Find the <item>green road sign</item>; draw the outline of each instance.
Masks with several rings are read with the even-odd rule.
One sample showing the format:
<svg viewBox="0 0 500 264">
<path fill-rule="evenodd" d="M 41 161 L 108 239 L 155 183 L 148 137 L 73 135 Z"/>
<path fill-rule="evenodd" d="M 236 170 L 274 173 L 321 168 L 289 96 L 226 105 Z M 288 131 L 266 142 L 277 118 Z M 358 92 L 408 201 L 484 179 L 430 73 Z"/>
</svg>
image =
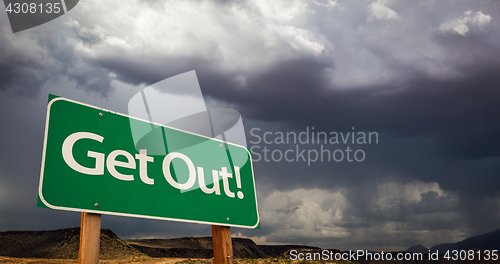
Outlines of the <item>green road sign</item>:
<svg viewBox="0 0 500 264">
<path fill-rule="evenodd" d="M 48 104 L 44 146 L 39 188 L 39 207 L 47 207 L 55 209 L 147 218 L 254 228 L 258 226 L 259 220 L 251 156 L 247 148 L 218 140 L 138 119 L 56 96 Z M 135 142 L 132 134 L 138 132 L 145 136 Z"/>
</svg>

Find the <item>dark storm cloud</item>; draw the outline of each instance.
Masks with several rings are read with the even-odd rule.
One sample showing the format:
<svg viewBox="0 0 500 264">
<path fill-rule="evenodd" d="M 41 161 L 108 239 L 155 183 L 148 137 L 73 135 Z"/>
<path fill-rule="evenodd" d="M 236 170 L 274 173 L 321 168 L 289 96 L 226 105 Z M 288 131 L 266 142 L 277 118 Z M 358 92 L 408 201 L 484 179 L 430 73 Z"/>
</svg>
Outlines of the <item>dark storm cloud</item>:
<svg viewBox="0 0 500 264">
<path fill-rule="evenodd" d="M 3 51 L 0 55 L 0 91 L 6 92 L 17 95 L 32 97 L 37 94 L 44 83 L 60 73 L 60 69 L 57 68 L 56 63 L 47 49 L 57 44 L 56 34 L 48 34 L 34 35 L 30 36 L 21 33 L 17 35 L 9 34 L 0 34 L 0 45 Z M 1 27 L 5 30 L 6 26 Z"/>
<path fill-rule="evenodd" d="M 88 91 L 92 93 L 98 94 L 105 97 L 109 96 L 109 94 L 113 92 L 113 88 L 111 84 L 112 79 L 108 70 L 96 67 L 87 67 L 77 67 L 67 74 L 68 77 L 76 82 L 76 88 Z"/>
<path fill-rule="evenodd" d="M 410 79 L 400 86 L 375 87 L 344 90 L 327 86 L 324 73 L 325 67 L 324 63 L 307 60 L 298 60 L 280 63 L 264 74 L 249 77 L 245 87 L 238 89 L 219 89 L 220 80 L 214 85 L 205 80 L 202 71 L 200 78 L 209 94 L 240 106 L 241 112 L 248 117 L 257 120 L 288 122 L 300 130 L 307 126 L 316 126 L 318 130 L 328 131 L 347 130 L 352 126 L 364 128 L 397 137 L 430 137 L 438 140 L 443 152 L 465 158 L 481 158 L 500 155 L 500 142 L 497 136 L 500 132 L 499 118 L 500 92 L 497 88 L 500 78 L 496 73 L 500 70 L 500 65 L 493 65 L 480 69 L 471 67 L 465 76 L 454 80 L 439 80 L 426 76 Z"/>
<path fill-rule="evenodd" d="M 316 131 L 350 131 L 353 126 L 359 131 L 377 131 L 381 136 L 380 145 L 368 147 L 366 161 L 362 164 L 315 164 L 313 169 L 303 164 L 287 164 L 286 168 L 272 169 L 272 164 L 261 164 L 274 172 L 273 178 L 278 187 L 283 181 L 296 186 L 309 184 L 301 182 L 299 175 L 313 171 L 317 175 L 323 175 L 312 180 L 316 184 L 330 182 L 332 187 L 340 183 L 350 182 L 355 185 L 357 181 L 391 176 L 395 173 L 422 180 L 440 182 L 444 187 L 478 195 L 497 195 L 497 177 L 499 166 L 495 159 L 500 153 L 500 142 L 497 136 L 500 132 L 498 121 L 500 110 L 500 93 L 496 86 L 500 80 L 495 73 L 500 67 L 494 64 L 479 69 L 472 67 L 461 79 L 441 80 L 426 76 L 411 79 L 400 86 L 362 88 L 351 90 L 338 89 L 326 85 L 322 62 L 299 61 L 283 63 L 264 74 L 248 78 L 246 87 L 217 94 L 216 88 L 207 91 L 237 105 L 245 118 L 270 122 L 287 123 L 289 130 L 273 126 L 263 127 L 260 136 L 266 131 L 305 131 L 306 127 L 315 127 Z M 335 166 L 334 176 L 328 173 L 328 166 Z M 303 74 L 303 69 L 310 70 L 314 74 Z M 247 130 L 249 140 L 255 140 Z M 283 146 L 273 146 L 282 149 L 290 148 Z M 381 157 L 372 153 L 384 153 Z M 283 170 L 288 172 L 281 177 Z M 215 84 L 210 87 L 221 87 Z"/>
<path fill-rule="evenodd" d="M 420 216 L 455 212 L 459 212 L 458 199 L 450 193 L 439 195 L 436 191 L 429 191 L 422 193 L 420 201 L 412 200 L 408 200 L 405 196 L 405 192 L 404 185 L 397 186 L 403 189 L 396 190 L 392 190 L 401 193 L 393 195 L 390 199 L 385 199 L 382 203 L 377 196 L 382 195 L 368 185 L 364 185 L 358 190 L 346 194 L 350 202 L 354 205 L 347 210 L 349 215 L 356 217 L 365 219 L 373 223 L 381 223 L 387 221 L 413 223 Z M 354 223 L 346 222 L 344 226 L 350 226 Z M 435 216 L 433 218 L 437 220 L 439 218 Z"/>
<path fill-rule="evenodd" d="M 44 85 L 58 81 L 62 78 L 68 78 L 72 80 L 76 83 L 76 88 L 88 91 L 92 93 L 107 96 L 112 89 L 111 84 L 111 78 L 107 69 L 98 68 L 89 65 L 84 62 L 75 54 L 73 48 L 66 42 L 68 38 L 59 32 L 53 30 L 43 31 L 47 25 L 14 34 L 5 34 L 8 25 L 2 25 L 2 32 L 0 35 L 0 44 L 3 52 L 0 53 L 0 92 L 4 92 L 10 95 L 33 98 L 37 96 Z M 78 37 L 88 42 L 92 40 L 90 34 Z M 63 30 L 64 34 L 69 32 Z"/>
</svg>

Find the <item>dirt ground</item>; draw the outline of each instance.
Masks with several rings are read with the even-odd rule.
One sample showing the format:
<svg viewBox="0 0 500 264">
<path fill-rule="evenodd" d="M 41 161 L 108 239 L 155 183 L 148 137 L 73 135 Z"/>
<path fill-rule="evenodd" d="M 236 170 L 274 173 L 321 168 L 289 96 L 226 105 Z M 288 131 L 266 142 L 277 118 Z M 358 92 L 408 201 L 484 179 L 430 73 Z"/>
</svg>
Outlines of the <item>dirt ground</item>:
<svg viewBox="0 0 500 264">
<path fill-rule="evenodd" d="M 178 258 L 146 258 L 144 259 L 127 259 L 119 260 L 121 259 L 107 260 L 100 260 L 100 263 L 111 264 L 111 263 L 116 264 L 175 264 L 186 259 Z M 77 264 L 79 260 L 61 259 L 50 259 L 24 258 L 20 258 L 4 257 L 0 256 L 0 263 L 4 263 L 35 264 L 61 264 L 65 263 L 72 264 Z"/>
<path fill-rule="evenodd" d="M 197 259 L 175 258 L 143 258 L 141 259 L 122 259 L 104 260 L 100 260 L 100 263 L 107 264 L 178 264 L 213 264 L 213 259 Z M 64 263 L 77 264 L 78 260 L 62 259 L 47 259 L 25 258 L 20 258 L 4 257 L 0 256 L 0 263 L 38 264 L 62 264 Z M 268 259 L 236 259 L 234 264 L 288 264 L 301 263 L 299 264 L 308 263 L 312 264 L 314 263 L 329 264 L 334 262 L 316 261 L 292 261 L 288 259 L 282 259 L 270 258 Z M 350 263 L 346 261 L 344 262 L 337 262 L 338 264 L 345 263 Z"/>
</svg>

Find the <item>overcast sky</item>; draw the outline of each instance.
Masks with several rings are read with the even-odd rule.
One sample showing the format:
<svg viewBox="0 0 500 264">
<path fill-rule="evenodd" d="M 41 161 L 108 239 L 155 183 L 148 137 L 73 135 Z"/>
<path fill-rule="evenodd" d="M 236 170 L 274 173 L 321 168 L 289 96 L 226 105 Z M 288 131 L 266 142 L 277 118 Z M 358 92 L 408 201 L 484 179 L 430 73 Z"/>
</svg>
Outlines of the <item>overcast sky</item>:
<svg viewBox="0 0 500 264">
<path fill-rule="evenodd" d="M 254 161 L 255 177 L 262 230 L 232 228 L 234 234 L 251 238 L 258 243 L 294 243 L 341 249 L 400 250 L 419 243 L 429 247 L 439 243 L 460 241 L 467 237 L 500 229 L 500 51 L 500 1 L 375 0 L 361 1 L 306 0 L 188 1 L 136 0 L 83 0 L 67 14 L 40 26 L 13 34 L 4 8 L 0 12 L 0 165 L 0 231 L 55 229 L 79 226 L 79 213 L 36 208 L 47 99 L 49 93 L 124 113 L 131 97 L 152 83 L 195 69 L 204 96 L 209 105 L 232 107 L 241 113 L 246 132 L 248 147 L 253 147 L 254 159 L 267 148 L 278 153 L 297 148 L 320 151 L 320 144 L 267 144 L 256 137 L 271 131 L 268 141 L 276 139 L 276 132 L 303 132 L 307 130 L 330 132 L 378 132 L 378 144 L 329 144 L 322 147 L 330 150 L 361 149 L 365 155 L 363 161 L 292 161 Z M 204 225 L 111 216 L 103 216 L 102 227 L 111 229 L 122 238 L 198 236 L 211 236 L 210 226 Z"/>
</svg>

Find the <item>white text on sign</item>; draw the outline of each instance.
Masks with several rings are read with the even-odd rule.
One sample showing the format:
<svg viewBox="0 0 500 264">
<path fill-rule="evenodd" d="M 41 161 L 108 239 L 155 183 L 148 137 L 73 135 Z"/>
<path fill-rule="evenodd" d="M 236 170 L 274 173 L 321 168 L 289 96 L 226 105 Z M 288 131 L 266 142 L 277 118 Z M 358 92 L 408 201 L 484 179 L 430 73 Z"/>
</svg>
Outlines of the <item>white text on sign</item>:
<svg viewBox="0 0 500 264">
<path fill-rule="evenodd" d="M 104 153 L 88 150 L 87 157 L 95 158 L 95 166 L 91 167 L 87 167 L 83 166 L 76 161 L 73 155 L 73 146 L 78 140 L 87 139 L 97 141 L 101 143 L 104 141 L 104 137 L 90 132 L 77 132 L 68 136 L 64 141 L 62 147 L 62 156 L 67 165 L 74 170 L 83 174 L 90 175 L 104 175 L 105 166 L 110 174 L 117 179 L 125 181 L 134 181 L 134 174 L 123 174 L 117 171 L 115 167 L 120 167 L 135 170 L 137 166 L 133 155 L 124 150 L 115 150 L 108 154 L 106 159 Z M 233 178 L 233 175 L 227 171 L 227 167 L 221 167 L 221 171 L 212 170 L 213 184 L 213 188 L 208 188 L 205 183 L 204 168 L 195 166 L 190 158 L 181 153 L 173 152 L 165 156 L 163 160 L 162 167 L 163 174 L 167 182 L 173 187 L 180 190 L 187 190 L 193 187 L 197 178 L 200 189 L 205 193 L 210 194 L 214 193 L 217 195 L 221 195 L 219 180 L 219 175 L 222 179 L 224 192 L 228 197 L 235 198 L 235 193 L 230 190 L 229 182 L 229 178 Z M 149 162 L 154 163 L 154 158 L 147 155 L 147 149 L 142 149 L 134 156 L 139 162 L 139 176 L 142 182 L 149 185 L 154 185 L 154 179 L 150 178 L 147 173 L 147 167 Z M 188 180 L 184 183 L 179 183 L 172 177 L 170 169 L 172 161 L 177 158 L 184 161 L 188 168 L 189 173 Z M 234 165 L 234 170 L 237 186 L 241 189 L 240 168 Z M 244 198 L 244 193 L 238 190 L 237 195 L 240 200 Z M 126 162 L 115 159 L 119 156 L 124 156 L 127 160 Z"/>
</svg>

